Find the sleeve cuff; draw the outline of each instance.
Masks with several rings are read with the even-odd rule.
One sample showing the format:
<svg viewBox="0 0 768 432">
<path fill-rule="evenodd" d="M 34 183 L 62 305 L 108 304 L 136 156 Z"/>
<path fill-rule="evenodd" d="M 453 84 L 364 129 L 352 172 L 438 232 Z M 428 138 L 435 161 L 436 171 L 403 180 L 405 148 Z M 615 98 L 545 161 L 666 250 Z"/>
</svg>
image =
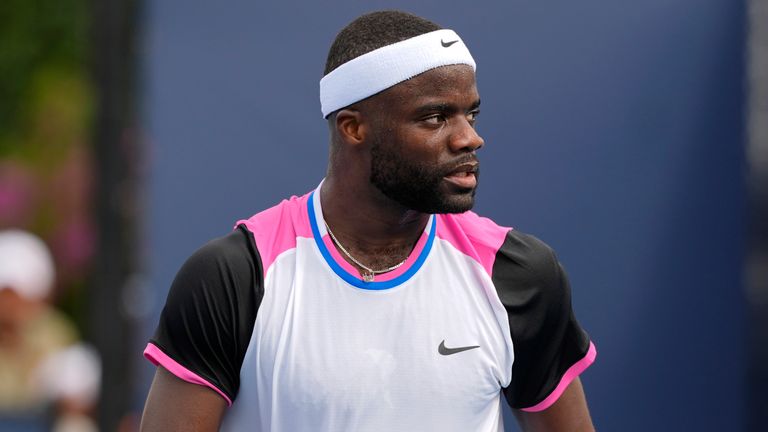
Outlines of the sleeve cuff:
<svg viewBox="0 0 768 432">
<path fill-rule="evenodd" d="M 595 360 L 597 352 L 594 344 L 590 341 L 589 348 L 586 355 L 580 360 L 573 364 L 565 373 L 556 387 L 546 398 L 536 405 L 526 408 L 521 408 L 522 411 L 531 412 L 538 412 L 546 409 L 556 402 L 572 381 L 591 365 Z"/>
<path fill-rule="evenodd" d="M 200 385 L 211 388 L 226 400 L 228 406 L 232 406 L 232 401 L 225 393 L 208 381 L 196 374 L 177 362 L 166 354 L 154 344 L 149 342 L 143 353 L 144 357 L 155 365 L 163 367 L 181 380 L 194 384 Z"/>
</svg>

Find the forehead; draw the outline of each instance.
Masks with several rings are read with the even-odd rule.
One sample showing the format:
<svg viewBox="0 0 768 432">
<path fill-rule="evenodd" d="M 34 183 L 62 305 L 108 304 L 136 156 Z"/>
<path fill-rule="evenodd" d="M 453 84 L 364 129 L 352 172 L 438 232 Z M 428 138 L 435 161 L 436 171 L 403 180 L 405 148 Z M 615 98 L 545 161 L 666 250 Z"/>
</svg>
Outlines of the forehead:
<svg viewBox="0 0 768 432">
<path fill-rule="evenodd" d="M 418 105 L 428 100 L 432 101 L 436 99 L 459 104 L 465 103 L 472 104 L 479 98 L 474 71 L 472 67 L 467 65 L 450 65 L 436 68 L 422 73 L 410 79 L 396 85 L 380 93 L 384 102 L 405 105 Z"/>
</svg>

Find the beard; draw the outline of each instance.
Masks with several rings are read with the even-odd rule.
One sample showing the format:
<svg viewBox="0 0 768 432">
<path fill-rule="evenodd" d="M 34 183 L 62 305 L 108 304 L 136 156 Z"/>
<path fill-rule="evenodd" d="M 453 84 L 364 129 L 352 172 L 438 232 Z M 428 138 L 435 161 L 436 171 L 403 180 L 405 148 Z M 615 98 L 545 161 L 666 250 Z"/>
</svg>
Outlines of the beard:
<svg viewBox="0 0 768 432">
<path fill-rule="evenodd" d="M 466 189 L 458 189 L 445 183 L 444 178 L 456 169 L 460 164 L 476 161 L 475 155 L 468 155 L 450 163 L 443 165 L 414 163 L 405 155 L 396 149 L 397 143 L 386 143 L 376 140 L 371 147 L 371 171 L 370 182 L 389 198 L 410 209 L 429 214 L 436 213 L 464 213 L 473 207 L 476 188 Z M 479 170 L 474 174 L 479 180 Z"/>
</svg>

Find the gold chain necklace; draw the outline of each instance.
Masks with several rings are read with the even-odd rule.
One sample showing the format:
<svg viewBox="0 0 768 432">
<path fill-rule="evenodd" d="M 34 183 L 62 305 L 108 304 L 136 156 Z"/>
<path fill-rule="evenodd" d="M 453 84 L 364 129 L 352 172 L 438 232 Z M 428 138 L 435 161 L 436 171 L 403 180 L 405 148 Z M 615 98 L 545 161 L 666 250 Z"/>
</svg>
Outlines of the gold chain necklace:
<svg viewBox="0 0 768 432">
<path fill-rule="evenodd" d="M 404 264 L 407 260 L 407 258 L 395 265 L 385 269 L 379 270 L 374 270 L 364 265 L 347 251 L 332 232 L 327 223 L 324 221 L 327 231 L 335 244 L 350 260 L 364 270 L 361 272 L 362 280 L 366 282 L 373 282 L 375 275 L 389 272 L 398 268 Z"/>
</svg>

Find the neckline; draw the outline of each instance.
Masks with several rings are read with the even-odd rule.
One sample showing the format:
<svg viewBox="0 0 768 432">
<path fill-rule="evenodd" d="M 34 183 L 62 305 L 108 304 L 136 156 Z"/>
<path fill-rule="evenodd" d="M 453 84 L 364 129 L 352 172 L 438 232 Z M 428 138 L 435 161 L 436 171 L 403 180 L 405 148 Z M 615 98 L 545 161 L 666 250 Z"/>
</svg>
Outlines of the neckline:
<svg viewBox="0 0 768 432">
<path fill-rule="evenodd" d="M 315 243 L 324 259 L 331 269 L 346 282 L 355 287 L 368 290 L 385 290 L 401 285 L 415 275 L 423 264 L 430 252 L 436 232 L 436 220 L 435 215 L 431 215 L 423 232 L 404 264 L 397 269 L 387 273 L 376 275 L 371 283 L 362 280 L 357 269 L 347 262 L 336 248 L 326 230 L 320 202 L 320 192 L 321 185 L 311 193 L 307 203 L 309 221 Z"/>
</svg>

